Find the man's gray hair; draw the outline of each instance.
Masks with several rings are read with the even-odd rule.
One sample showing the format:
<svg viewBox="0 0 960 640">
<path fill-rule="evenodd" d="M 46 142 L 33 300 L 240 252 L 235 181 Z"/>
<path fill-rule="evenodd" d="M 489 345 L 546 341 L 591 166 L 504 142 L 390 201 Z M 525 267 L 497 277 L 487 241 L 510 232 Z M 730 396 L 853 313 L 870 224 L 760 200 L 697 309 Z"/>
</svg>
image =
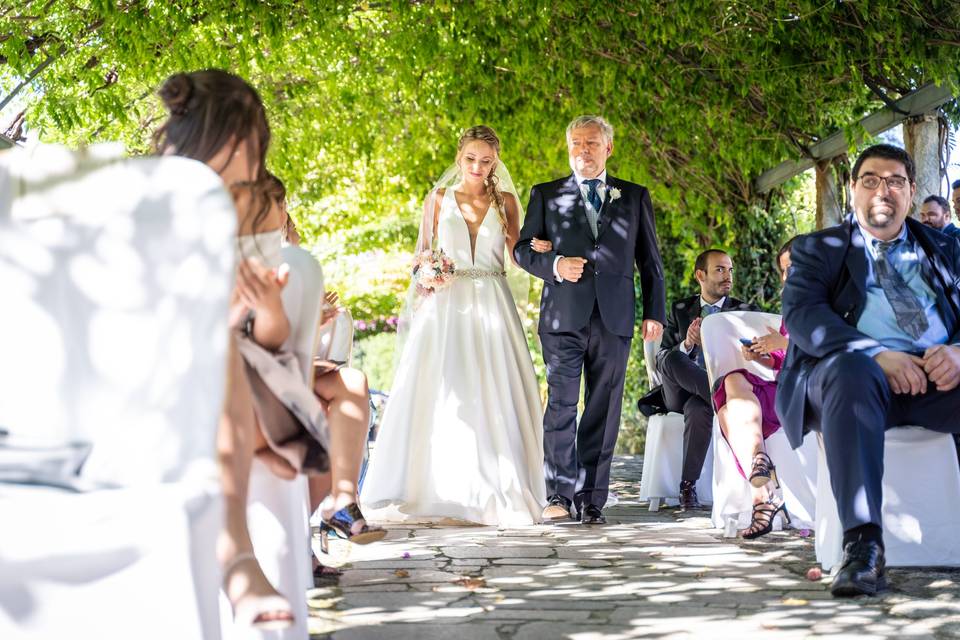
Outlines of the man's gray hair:
<svg viewBox="0 0 960 640">
<path fill-rule="evenodd" d="M 606 121 L 602 116 L 594 115 L 582 115 L 571 121 L 566 130 L 567 141 L 569 142 L 573 130 L 576 129 L 591 126 L 595 126 L 599 127 L 602 133 L 608 142 L 612 143 L 614 138 L 614 130 L 611 124 Z"/>
</svg>

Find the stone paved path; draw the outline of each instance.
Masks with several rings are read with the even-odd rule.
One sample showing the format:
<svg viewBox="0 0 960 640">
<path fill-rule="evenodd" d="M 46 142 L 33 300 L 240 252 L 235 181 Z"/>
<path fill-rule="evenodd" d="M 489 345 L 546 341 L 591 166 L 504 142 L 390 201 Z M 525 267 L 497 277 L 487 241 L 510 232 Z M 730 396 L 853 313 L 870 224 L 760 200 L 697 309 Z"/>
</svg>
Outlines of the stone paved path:
<svg viewBox="0 0 960 640">
<path fill-rule="evenodd" d="M 828 581 L 807 581 L 805 572 L 814 565 L 812 539 L 794 531 L 773 533 L 760 542 L 724 538 L 710 526 L 706 512 L 692 517 L 669 509 L 652 514 L 637 499 L 640 464 L 637 458 L 617 457 L 613 484 L 621 503 L 607 510 L 608 526 L 587 528 L 574 523 L 500 530 L 489 527 L 396 528 L 384 542 L 364 547 L 333 541 L 330 556 L 346 573 L 309 593 L 312 639 L 522 640 L 537 639 L 613 640 L 645 637 L 746 638 L 759 635 L 766 638 L 849 637 L 960 638 L 960 571 L 891 571 L 893 588 L 877 599 L 833 600 L 827 589 Z"/>
</svg>

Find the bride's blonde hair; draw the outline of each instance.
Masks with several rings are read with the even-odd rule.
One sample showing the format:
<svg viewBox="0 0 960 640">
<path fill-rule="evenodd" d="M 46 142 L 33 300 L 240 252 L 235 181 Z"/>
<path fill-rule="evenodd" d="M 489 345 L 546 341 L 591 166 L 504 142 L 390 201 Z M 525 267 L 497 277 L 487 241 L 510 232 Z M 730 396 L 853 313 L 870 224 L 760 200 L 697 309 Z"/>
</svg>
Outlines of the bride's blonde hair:
<svg viewBox="0 0 960 640">
<path fill-rule="evenodd" d="M 461 136 L 458 143 L 458 150 L 456 160 L 458 164 L 464 147 L 468 142 L 479 141 L 489 144 L 494 150 L 497 156 L 489 174 L 485 180 L 486 193 L 490 197 L 496 208 L 498 219 L 503 231 L 507 233 L 507 223 L 503 193 L 500 188 L 499 179 L 495 173 L 496 168 L 499 161 L 500 147 L 500 140 L 497 134 L 491 127 L 484 125 L 469 127 Z"/>
</svg>

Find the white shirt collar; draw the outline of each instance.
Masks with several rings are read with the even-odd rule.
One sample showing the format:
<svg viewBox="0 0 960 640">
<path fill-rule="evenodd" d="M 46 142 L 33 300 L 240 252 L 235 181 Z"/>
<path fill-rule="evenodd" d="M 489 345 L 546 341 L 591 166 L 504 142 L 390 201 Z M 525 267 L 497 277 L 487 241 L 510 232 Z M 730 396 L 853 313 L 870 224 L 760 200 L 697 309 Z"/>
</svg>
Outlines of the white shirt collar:
<svg viewBox="0 0 960 640">
<path fill-rule="evenodd" d="M 882 240 L 873 234 L 866 228 L 857 221 L 857 223 L 865 239 L 869 244 L 871 241 L 882 242 Z M 905 220 L 900 231 L 893 240 L 906 239 L 907 237 L 907 226 Z"/>
<path fill-rule="evenodd" d="M 606 169 L 596 178 L 600 180 L 600 186 L 605 187 L 606 185 L 607 173 Z M 575 172 L 574 171 L 574 176 L 577 182 L 578 186 L 582 186 L 586 178 Z"/>
<path fill-rule="evenodd" d="M 724 296 L 714 303 L 710 303 L 705 300 L 701 294 L 700 299 L 701 308 L 708 306 L 712 306 L 718 309 L 722 309 L 723 305 L 725 302 L 726 297 Z"/>
<path fill-rule="evenodd" d="M 884 242 L 872 233 L 857 221 L 858 226 L 864 239 L 864 241 L 870 256 L 876 257 L 876 243 Z M 908 239 L 907 225 L 905 220 L 897 237 L 892 241 L 904 240 Z"/>
</svg>

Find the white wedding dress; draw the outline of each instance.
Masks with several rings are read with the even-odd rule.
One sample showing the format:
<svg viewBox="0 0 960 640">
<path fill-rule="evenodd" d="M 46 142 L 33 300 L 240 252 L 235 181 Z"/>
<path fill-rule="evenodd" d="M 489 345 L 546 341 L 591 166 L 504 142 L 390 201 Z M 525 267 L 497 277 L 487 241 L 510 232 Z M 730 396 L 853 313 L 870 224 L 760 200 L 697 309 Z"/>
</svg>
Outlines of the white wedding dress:
<svg viewBox="0 0 960 640">
<path fill-rule="evenodd" d="M 478 229 L 473 260 L 469 231 L 456 200 L 453 187 L 444 193 L 439 213 L 437 245 L 455 261 L 457 275 L 449 286 L 424 299 L 416 311 L 402 352 L 361 495 L 362 512 L 373 522 L 429 522 L 450 519 L 488 525 L 515 526 L 539 522 L 544 499 L 542 412 L 538 386 L 525 337 L 504 273 L 505 238 L 494 206 L 489 209 Z"/>
</svg>

